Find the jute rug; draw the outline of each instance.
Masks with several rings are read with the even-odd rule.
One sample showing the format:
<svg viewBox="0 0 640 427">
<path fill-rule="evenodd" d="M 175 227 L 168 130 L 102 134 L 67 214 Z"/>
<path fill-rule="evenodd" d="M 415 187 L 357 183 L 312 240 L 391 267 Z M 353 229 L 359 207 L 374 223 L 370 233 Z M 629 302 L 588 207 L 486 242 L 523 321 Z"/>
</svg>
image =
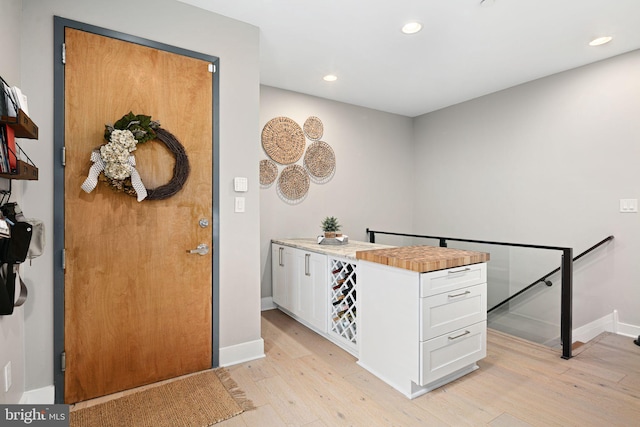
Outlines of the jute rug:
<svg viewBox="0 0 640 427">
<path fill-rule="evenodd" d="M 103 403 L 77 410 L 70 410 L 70 427 L 203 427 L 212 425 L 240 414 L 246 410 L 253 409 L 251 401 L 247 400 L 225 369 L 218 368 L 153 387 Z"/>
</svg>

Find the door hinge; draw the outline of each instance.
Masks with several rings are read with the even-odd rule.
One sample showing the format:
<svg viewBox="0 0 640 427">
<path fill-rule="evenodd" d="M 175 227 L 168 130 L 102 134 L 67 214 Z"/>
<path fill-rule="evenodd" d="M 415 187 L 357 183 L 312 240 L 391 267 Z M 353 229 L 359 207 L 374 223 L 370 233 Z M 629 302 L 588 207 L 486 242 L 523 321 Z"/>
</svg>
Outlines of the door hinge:
<svg viewBox="0 0 640 427">
<path fill-rule="evenodd" d="M 66 268 L 66 249 L 63 249 L 62 252 L 61 261 L 62 269 L 65 270 Z"/>
<path fill-rule="evenodd" d="M 66 166 L 66 148 L 67 147 L 63 146 L 61 152 L 61 163 L 63 167 Z"/>
<path fill-rule="evenodd" d="M 217 69 L 216 65 L 214 64 L 209 64 L 208 67 L 208 71 L 212 73 L 216 73 Z"/>
<path fill-rule="evenodd" d="M 62 45 L 62 63 L 65 64 L 66 64 L 66 45 L 64 42 Z"/>
<path fill-rule="evenodd" d="M 61 359 L 60 357 L 61 365 L 61 371 L 64 372 L 66 371 L 66 352 L 63 351 L 61 354 Z"/>
</svg>

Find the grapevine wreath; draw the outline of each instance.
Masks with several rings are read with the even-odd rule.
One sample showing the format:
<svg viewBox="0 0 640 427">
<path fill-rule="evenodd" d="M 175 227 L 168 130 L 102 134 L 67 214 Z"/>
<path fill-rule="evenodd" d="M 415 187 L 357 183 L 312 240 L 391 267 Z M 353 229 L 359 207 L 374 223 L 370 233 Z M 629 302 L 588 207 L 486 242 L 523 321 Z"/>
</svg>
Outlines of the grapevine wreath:
<svg viewBox="0 0 640 427">
<path fill-rule="evenodd" d="M 151 116 L 135 115 L 130 112 L 112 125 L 105 125 L 104 138 L 107 142 L 92 152 L 91 157 L 92 164 L 87 178 L 80 188 L 88 193 L 94 190 L 99 180 L 105 182 L 115 190 L 137 197 L 138 202 L 145 200 L 157 200 L 169 198 L 181 190 L 188 177 L 190 170 L 189 162 L 184 147 L 170 132 L 161 128 L 159 122 L 151 120 Z M 166 184 L 154 189 L 147 189 L 142 182 L 140 176 L 135 168 L 136 164 L 135 158 L 132 152 L 136 150 L 136 145 L 157 139 L 162 142 L 175 157 L 175 163 L 172 179 Z"/>
</svg>

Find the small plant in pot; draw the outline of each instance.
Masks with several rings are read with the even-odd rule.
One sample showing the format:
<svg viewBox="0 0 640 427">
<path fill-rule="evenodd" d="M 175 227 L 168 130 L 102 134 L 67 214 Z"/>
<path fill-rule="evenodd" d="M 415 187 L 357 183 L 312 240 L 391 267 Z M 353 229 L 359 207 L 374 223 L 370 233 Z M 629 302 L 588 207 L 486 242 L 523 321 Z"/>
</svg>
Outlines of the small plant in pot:
<svg viewBox="0 0 640 427">
<path fill-rule="evenodd" d="M 338 222 L 337 218 L 333 217 L 327 217 L 321 222 L 321 227 L 324 232 L 324 236 L 327 238 L 333 238 L 341 236 L 341 234 L 337 233 L 341 229 L 341 225 Z"/>
</svg>

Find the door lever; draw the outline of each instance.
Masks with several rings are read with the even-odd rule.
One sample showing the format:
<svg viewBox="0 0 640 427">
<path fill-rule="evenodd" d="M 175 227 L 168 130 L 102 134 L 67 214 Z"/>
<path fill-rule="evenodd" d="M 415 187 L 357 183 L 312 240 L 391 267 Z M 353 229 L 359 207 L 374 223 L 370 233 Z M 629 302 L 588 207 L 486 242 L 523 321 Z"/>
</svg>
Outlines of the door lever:
<svg viewBox="0 0 640 427">
<path fill-rule="evenodd" d="M 196 249 L 188 250 L 187 251 L 188 253 L 193 254 L 205 255 L 209 253 L 209 247 L 206 243 L 202 243 L 198 245 Z"/>
</svg>

